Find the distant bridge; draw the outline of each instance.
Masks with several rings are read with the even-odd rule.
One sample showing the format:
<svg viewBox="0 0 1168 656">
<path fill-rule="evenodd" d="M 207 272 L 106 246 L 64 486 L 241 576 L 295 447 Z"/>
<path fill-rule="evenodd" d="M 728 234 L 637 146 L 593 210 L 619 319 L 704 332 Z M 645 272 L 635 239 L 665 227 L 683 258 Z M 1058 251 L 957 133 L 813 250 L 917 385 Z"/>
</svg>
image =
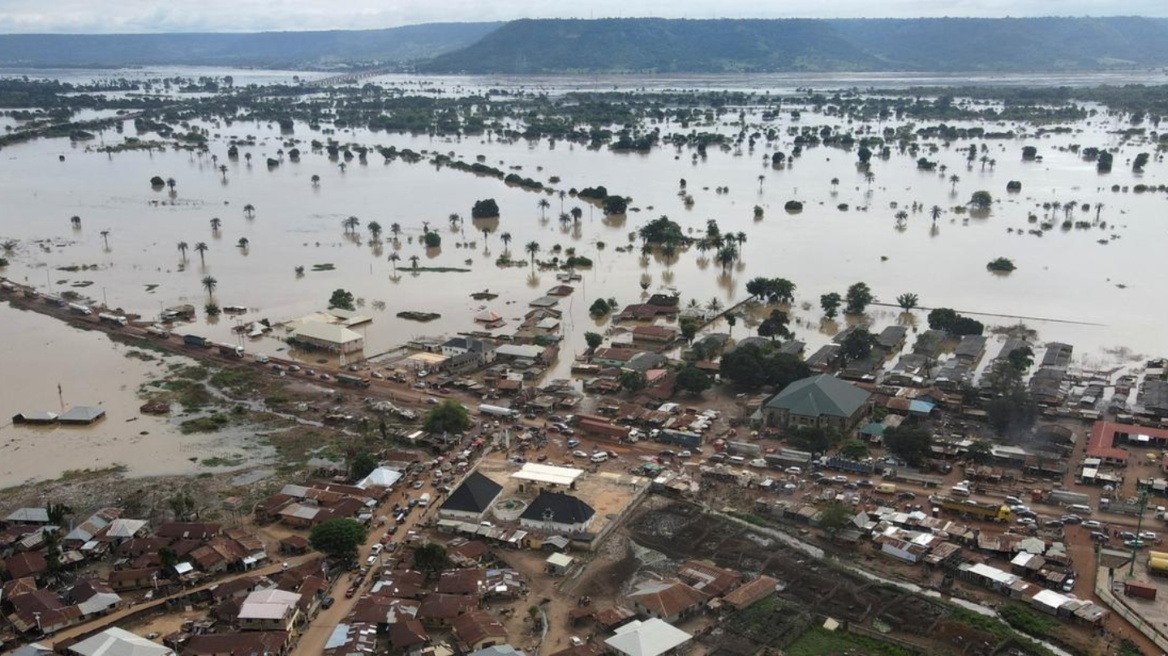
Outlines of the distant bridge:
<svg viewBox="0 0 1168 656">
<path fill-rule="evenodd" d="M 308 86 L 329 86 L 350 84 L 368 78 L 385 75 L 396 71 L 394 69 L 386 68 L 379 68 L 336 75 L 305 83 Z"/>
</svg>

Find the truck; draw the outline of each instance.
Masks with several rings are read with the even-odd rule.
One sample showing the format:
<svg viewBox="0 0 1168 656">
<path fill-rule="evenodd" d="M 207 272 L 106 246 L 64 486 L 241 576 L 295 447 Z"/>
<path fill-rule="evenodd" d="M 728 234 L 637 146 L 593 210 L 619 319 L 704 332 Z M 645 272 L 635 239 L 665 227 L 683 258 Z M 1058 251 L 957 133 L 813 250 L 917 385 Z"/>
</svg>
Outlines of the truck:
<svg viewBox="0 0 1168 656">
<path fill-rule="evenodd" d="M 700 434 L 682 431 L 663 429 L 658 432 L 654 439 L 659 442 L 669 444 L 690 448 L 701 447 L 702 438 Z"/>
<path fill-rule="evenodd" d="M 128 319 L 124 316 L 108 313 L 102 313 L 98 315 L 99 321 L 123 327 L 128 326 Z"/>
<path fill-rule="evenodd" d="M 168 339 L 170 336 L 170 331 L 161 326 L 155 325 L 151 325 L 145 329 L 148 334 L 164 339 Z"/>
<path fill-rule="evenodd" d="M 1091 501 L 1088 494 L 1059 489 L 1056 489 L 1048 492 L 1041 490 L 1034 490 L 1031 495 L 1032 501 L 1057 505 L 1090 505 Z"/>
<path fill-rule="evenodd" d="M 1104 498 L 1100 499 L 1099 507 L 1101 511 L 1137 516 L 1144 512 L 1144 507 L 1137 501 L 1111 500 Z"/>
<path fill-rule="evenodd" d="M 1147 565 L 1148 573 L 1159 576 L 1168 576 L 1168 558 L 1159 558 L 1149 557 Z"/>
<path fill-rule="evenodd" d="M 64 298 L 58 295 L 49 293 L 44 295 L 44 300 L 50 304 L 55 306 L 62 307 L 66 305 L 67 303 Z"/>
<path fill-rule="evenodd" d="M 183 342 L 185 345 L 203 348 L 208 348 L 212 343 L 204 337 L 192 334 L 187 334 L 183 336 Z"/>
<path fill-rule="evenodd" d="M 726 441 L 726 452 L 731 455 L 758 456 L 761 454 L 761 449 L 758 444 L 746 442 Z"/>
<path fill-rule="evenodd" d="M 430 502 L 431 498 L 430 493 L 424 493 L 419 497 L 417 505 L 424 507 L 428 506 Z"/>
<path fill-rule="evenodd" d="M 224 343 L 220 343 L 215 345 L 221 355 L 232 357 L 239 359 L 243 359 L 245 352 L 244 347 Z"/>
<path fill-rule="evenodd" d="M 585 433 L 599 436 L 611 439 L 620 440 L 624 439 L 629 436 L 630 428 L 609 422 L 592 419 L 577 419 L 575 424 L 576 428 Z"/>
<path fill-rule="evenodd" d="M 1010 522 L 1011 512 L 1008 506 L 995 503 L 983 503 L 968 499 L 958 499 L 947 497 L 940 497 L 935 500 L 934 505 L 945 510 L 985 520 L 1003 522 Z"/>
<path fill-rule="evenodd" d="M 82 304 L 73 303 L 69 303 L 67 307 L 71 311 L 77 314 L 88 316 L 93 313 L 89 307 Z"/>
<path fill-rule="evenodd" d="M 875 470 L 875 464 L 871 462 L 867 462 L 857 461 L 837 456 L 832 457 L 820 460 L 820 465 L 824 468 L 861 474 L 872 474 Z"/>
<path fill-rule="evenodd" d="M 336 380 L 341 384 L 355 387 L 366 388 L 370 386 L 370 382 L 369 379 L 357 376 L 346 374 L 336 374 Z"/>
<path fill-rule="evenodd" d="M 484 404 L 478 406 L 478 413 L 507 418 L 513 418 L 517 417 L 519 413 L 515 410 L 510 408 L 499 406 Z"/>
<path fill-rule="evenodd" d="M 876 485 L 874 492 L 877 494 L 891 495 L 897 493 L 897 487 L 895 484 L 887 483 L 883 483 Z"/>
<path fill-rule="evenodd" d="M 8 292 L 15 292 L 18 286 L 6 280 L 0 283 L 0 290 Z"/>
</svg>

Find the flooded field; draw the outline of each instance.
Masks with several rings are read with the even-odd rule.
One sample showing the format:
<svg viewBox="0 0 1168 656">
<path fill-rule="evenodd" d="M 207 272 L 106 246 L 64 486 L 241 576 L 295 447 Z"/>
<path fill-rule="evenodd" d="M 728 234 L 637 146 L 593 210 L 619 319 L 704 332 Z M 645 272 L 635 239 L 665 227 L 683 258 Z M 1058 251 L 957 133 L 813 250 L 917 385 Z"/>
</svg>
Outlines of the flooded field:
<svg viewBox="0 0 1168 656">
<path fill-rule="evenodd" d="M 6 374 L 0 420 L 0 489 L 32 481 L 55 478 L 70 470 L 124 467 L 128 475 L 141 476 L 197 473 L 211 470 L 198 461 L 241 454 L 247 438 L 229 431 L 212 435 L 181 435 L 170 419 L 139 414 L 138 385 L 165 375 L 165 363 L 160 359 L 149 361 L 125 356 L 131 348 L 112 342 L 104 333 L 80 331 L 45 315 L 13 309 L 0 303 L 0 320 L 6 337 L 0 344 L 0 353 Z M 11 424 L 11 416 L 20 412 L 43 411 L 58 413 L 75 405 L 100 406 L 107 415 L 92 426 L 32 426 Z"/>
<path fill-rule="evenodd" d="M 819 297 L 863 280 L 885 304 L 904 292 L 919 294 L 921 307 L 954 307 L 996 327 L 1023 322 L 1045 340 L 1074 343 L 1077 363 L 1093 369 L 1137 364 L 1138 357 L 1164 354 L 1160 326 L 1168 317 L 1168 290 L 1145 274 L 1168 242 L 1163 192 L 1133 193 L 1132 185 L 1163 183 L 1164 164 L 1155 156 L 1139 174 L 1128 161 L 1156 144 L 1120 138 L 1128 119 L 1102 111 L 1082 122 L 1036 126 L 1007 122 L 956 125 L 1019 134 L 1016 139 L 920 139 L 921 150 L 872 159 L 870 179 L 856 164 L 856 150 L 812 146 L 780 168 L 763 158 L 795 147 L 787 128 L 809 125 L 875 133 L 907 124 L 897 117 L 863 126 L 811 111 L 798 99 L 785 101 L 777 121 L 763 122 L 761 107 L 736 108 L 707 129 L 733 133 L 740 108 L 747 122 L 780 131 L 776 145 L 708 150 L 701 158 L 689 147 L 657 146 L 647 153 L 620 153 L 557 141 L 502 141 L 487 135 L 442 138 L 339 128 L 331 135 L 297 122 L 290 134 L 265 121 L 189 121 L 209 134 L 208 153 L 135 151 L 106 154 L 86 150 L 136 134 L 133 121 L 125 121 L 123 135 L 107 129 L 92 141 L 40 140 L 0 150 L 0 240 L 15 240 L 2 276 L 57 292 L 71 288 L 101 304 L 149 317 L 182 302 L 201 308 L 192 332 L 231 342 L 237 318 L 203 316 L 205 301 L 250 308 L 238 321 L 287 321 L 324 308 L 334 289 L 350 290 L 372 322 L 359 327 L 371 358 L 416 337 L 434 337 L 478 329 L 471 317 L 489 309 L 505 318 L 498 334 L 512 333 L 531 302 L 558 283 L 554 271 L 531 266 L 527 244 L 538 243 L 537 260 L 549 259 L 567 247 L 593 260 L 573 294 L 561 300 L 563 345 L 553 376 L 566 376 L 572 360 L 586 348 L 582 334 L 611 328 L 587 314 L 593 300 L 613 297 L 623 306 L 658 290 L 677 290 L 683 303 L 726 308 L 746 299 L 745 283 L 756 276 L 785 277 L 796 283 L 794 335 L 814 350 L 842 326 L 820 320 Z M 6 334 L 22 336 L 4 345 L 6 362 L 61 366 L 60 378 L 83 386 L 81 371 L 103 372 L 92 384 L 100 402 L 131 405 L 135 383 L 152 369 L 107 346 L 54 351 L 45 341 L 106 340 L 3 308 Z M 384 163 L 378 154 L 342 165 L 308 143 L 329 138 L 372 146 L 383 145 L 485 164 L 569 189 L 600 185 L 632 199 L 627 215 L 608 216 L 584 200 L 536 192 L 423 161 Z M 743 233 L 739 260 L 725 269 L 695 248 L 643 256 L 635 230 L 664 214 L 696 236 L 714 219 L 724 233 Z M 186 456 L 179 448 L 159 457 L 101 440 L 159 440 L 163 430 L 114 418 L 80 434 L 96 459 L 138 467 L 181 468 Z M 55 405 L 55 371 L 5 396 L 0 414 Z M 1101 174 L 1069 146 L 1118 149 L 1112 173 Z M 746 78 L 662 80 L 661 87 L 741 88 Z M 774 88 L 790 90 L 807 83 L 863 86 L 864 79 L 783 77 Z M 249 352 L 275 354 L 287 351 L 279 327 L 271 336 L 244 344 Z M 869 85 L 968 83 L 967 79 L 902 77 L 869 79 Z M 975 191 L 988 190 L 997 201 L 985 215 L 962 211 Z M 905 319 L 895 307 L 875 306 L 866 315 L 876 328 Z M 502 211 L 498 220 L 471 220 L 471 206 L 493 197 Z M 597 84 L 594 80 L 563 78 L 526 82 L 543 90 Z M 456 77 L 441 83 L 449 90 L 519 82 Z M 987 261 L 1009 257 L 1018 268 L 1007 276 L 986 271 Z M 396 318 L 408 310 L 441 314 L 426 324 Z M 425 226 L 441 234 L 441 248 L 427 249 L 420 243 Z M 240 159 L 227 159 L 228 141 L 250 136 L 255 146 L 240 145 Z M 1064 212 L 1042 204 L 1075 205 L 1068 218 L 1088 225 L 1063 230 Z M 435 83 L 396 76 L 379 82 L 428 88 Z M 1066 84 L 1131 81 L 1126 77 L 1083 76 Z M 27 465 L 39 472 L 59 466 L 41 454 Z M 174 190 L 149 185 L 155 175 L 176 180 Z M 1022 161 L 1022 147 L 1035 146 L 1042 161 Z M 304 151 L 298 163 L 279 154 L 294 145 Z M 918 170 L 922 155 L 942 165 L 941 170 Z M 520 265 L 500 268 L 495 261 L 507 251 Z M 984 146 L 978 160 L 966 162 L 968 144 Z M 373 220 L 383 227 L 380 244 L 365 229 Z M 749 320 L 732 329 L 735 338 L 754 332 Z M 657 125 L 663 133 L 688 131 L 665 120 Z M 469 295 L 487 289 L 499 297 L 476 302 Z M 467 270 L 413 272 L 414 257 L 418 266 Z M 1048 220 L 1056 225 L 1041 236 L 1029 233 Z M 212 296 L 201 283 L 207 275 L 218 281 Z M 783 210 L 791 199 L 805 204 L 799 213 Z M 1022 191 L 1007 194 L 1006 182 L 1017 180 Z M 352 233 L 341 225 L 351 216 L 359 220 Z M 19 470 L 5 456 L 2 475 Z M 580 220 L 557 220 L 579 207 Z M 389 235 L 392 224 L 402 227 L 398 241 Z M 943 208 L 935 223 L 928 209 Z"/>
</svg>

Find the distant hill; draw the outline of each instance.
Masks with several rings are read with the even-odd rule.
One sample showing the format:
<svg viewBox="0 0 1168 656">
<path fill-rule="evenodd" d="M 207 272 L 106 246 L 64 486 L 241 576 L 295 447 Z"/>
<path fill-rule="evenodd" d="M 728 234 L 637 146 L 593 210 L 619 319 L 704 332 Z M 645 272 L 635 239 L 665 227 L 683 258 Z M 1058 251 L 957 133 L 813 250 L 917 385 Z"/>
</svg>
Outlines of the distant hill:
<svg viewBox="0 0 1168 656">
<path fill-rule="evenodd" d="M 674 20 L 663 19 L 521 20 L 508 23 L 465 48 L 444 54 L 421 66 L 421 71 L 435 73 L 543 73 L 616 71 L 663 72 L 864 71 L 919 71 L 942 72 L 1092 70 L 1122 67 L 1140 67 L 1168 65 L 1168 19 L 1132 17 L 1106 18 L 900 19 Z"/>
<path fill-rule="evenodd" d="M 0 35 L 0 66 L 55 67 L 114 67 L 160 65 L 194 65 L 268 67 L 317 67 L 341 64 L 399 63 L 431 58 L 472 44 L 499 27 L 502 23 L 442 23 L 377 30 L 241 33 L 201 33 L 102 35 Z"/>
</svg>

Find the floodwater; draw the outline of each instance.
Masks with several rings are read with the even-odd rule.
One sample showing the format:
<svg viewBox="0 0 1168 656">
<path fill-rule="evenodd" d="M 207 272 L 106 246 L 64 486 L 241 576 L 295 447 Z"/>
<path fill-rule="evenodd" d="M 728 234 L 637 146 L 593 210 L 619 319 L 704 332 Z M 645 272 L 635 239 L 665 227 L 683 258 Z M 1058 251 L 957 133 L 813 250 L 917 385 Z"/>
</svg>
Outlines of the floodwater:
<svg viewBox="0 0 1168 656">
<path fill-rule="evenodd" d="M 111 341 L 104 333 L 76 330 L 49 316 L 13 309 L 6 303 L 0 305 L 0 325 L 4 325 L 4 340 L 0 340 L 0 361 L 4 362 L 5 380 L 0 405 L 0 488 L 57 477 L 67 470 L 100 469 L 121 465 L 133 476 L 185 474 L 211 470 L 191 459 L 247 456 L 237 435 L 181 435 L 170 419 L 138 414 L 137 386 L 166 374 L 162 360 L 149 362 L 125 356 L 131 348 Z M 42 411 L 58 412 L 75 405 L 101 406 L 107 417 L 90 426 L 14 426 L 9 418 L 19 412 Z M 168 362 L 182 361 L 168 357 Z"/>
<path fill-rule="evenodd" d="M 59 292 L 85 280 L 93 285 L 77 290 L 98 302 L 150 317 L 170 305 L 189 302 L 200 308 L 200 319 L 188 331 L 232 342 L 232 317 L 202 318 L 204 275 L 217 279 L 216 302 L 252 308 L 242 319 L 284 322 L 324 308 L 333 289 L 351 290 L 373 322 L 360 327 L 369 358 L 416 337 L 437 337 L 476 329 L 472 316 L 491 308 L 508 320 L 498 333 L 513 332 L 531 301 L 558 283 L 553 272 L 495 266 L 507 231 L 514 260 L 526 261 L 525 243 L 540 243 L 539 259 L 550 258 L 556 244 L 594 259 L 572 295 L 561 300 L 564 343 L 554 375 L 564 376 L 573 358 L 584 351 L 584 331 L 608 331 L 609 323 L 592 321 L 586 310 L 597 297 L 637 303 L 647 290 L 677 289 L 682 301 L 727 306 L 746 299 L 745 282 L 756 276 L 785 277 L 797 283 L 794 330 L 811 352 L 839 327 L 820 323 L 819 296 L 863 280 L 884 303 L 905 292 L 917 293 L 923 306 L 999 315 L 977 317 L 992 326 L 1024 322 L 1045 339 L 1073 343 L 1078 364 L 1091 368 L 1132 365 L 1138 356 L 1162 354 L 1161 326 L 1168 317 L 1168 290 L 1148 274 L 1168 239 L 1162 194 L 1111 192 L 1110 187 L 1162 181 L 1165 165 L 1154 159 L 1140 175 L 1126 162 L 1140 151 L 1155 152 L 1154 144 L 1123 145 L 1111 174 L 1102 175 L 1065 146 L 1120 148 L 1121 119 L 1101 113 L 1064 134 L 1035 135 L 1033 127 L 1005 122 L 984 128 L 1033 134 L 1014 140 L 986 140 L 994 166 L 968 165 L 958 147 L 872 160 L 872 185 L 856 167 L 854 152 L 820 146 L 780 170 L 762 162 L 774 149 L 711 150 L 704 161 L 687 149 L 657 148 L 648 154 L 618 154 L 548 141 L 501 143 L 481 135 L 462 139 L 347 131 L 333 135 L 342 141 L 445 153 L 544 180 L 559 175 L 563 189 L 600 185 L 634 199 L 627 217 L 612 217 L 568 196 L 561 209 L 583 208 L 581 224 L 560 226 L 561 199 L 507 186 L 497 180 L 428 165 L 352 160 L 344 170 L 307 144 L 326 137 L 299 123 L 291 136 L 261 123 L 204 124 L 214 136 L 209 150 L 219 161 L 184 152 L 98 154 L 66 140 L 40 141 L 0 150 L 0 239 L 18 240 L 5 276 Z M 692 248 L 666 263 L 659 255 L 643 259 L 629 234 L 663 213 L 698 235 L 713 218 L 725 233 L 745 232 L 741 261 L 726 271 Z M 1028 213 L 1045 216 L 1041 203 L 1073 201 L 1093 206 L 1071 217 L 1092 222 L 1098 202 L 1107 228 L 1061 230 L 1062 212 L 1044 237 L 1029 235 Z M 984 188 L 1000 200 L 986 218 L 950 211 Z M 495 197 L 503 213 L 497 223 L 477 224 L 469 219 L 474 201 Z M 301 140 L 302 159 L 270 170 L 263 163 L 289 139 Z M 839 119 L 806 112 L 796 124 L 785 111 L 775 128 L 828 125 L 846 128 Z M 912 213 L 901 231 L 893 214 L 915 202 L 947 209 L 935 226 L 924 211 Z M 235 161 L 226 159 L 227 138 L 251 135 L 258 141 Z M 1008 275 L 993 275 L 984 266 L 999 255 L 1012 258 L 1019 268 Z M 901 319 L 897 310 L 876 307 L 868 313 L 876 329 Z M 439 312 L 442 318 L 426 325 L 396 318 L 404 310 Z M 424 222 L 443 236 L 442 248 L 428 251 L 419 244 Z M 248 351 L 283 354 L 277 335 L 246 344 Z M 949 167 L 945 174 L 919 172 L 914 163 L 922 155 Z M 410 272 L 412 255 L 424 266 L 463 267 L 470 272 Z M 183 263 L 177 242 L 209 244 L 204 263 L 192 249 Z M 155 175 L 177 179 L 175 192 L 151 190 L 148 180 Z M 384 244 L 370 244 L 364 225 L 375 220 L 385 228 Z M 490 87 L 500 80 L 456 78 L 448 85 Z M 341 222 L 351 215 L 362 221 L 356 236 L 346 236 Z M 1044 162 L 1022 162 L 1022 146 L 1035 145 Z M 684 177 L 695 204 L 687 209 L 677 191 Z M 492 302 L 473 301 L 469 294 L 488 289 L 500 296 Z M 802 213 L 788 214 L 782 205 L 793 198 L 805 202 Z M 1129 81 L 1129 77 L 1085 76 L 1083 83 Z M 1022 181 L 1022 193 L 1005 194 L 1008 180 Z M 921 77 L 901 76 L 888 86 L 920 83 Z M 589 82 L 576 78 L 559 78 L 560 89 Z M 392 223 L 403 226 L 400 242 L 389 242 Z M 467 219 L 453 230 L 446 218 L 454 212 Z M 92 145 L 122 138 L 108 129 Z M 72 273 L 57 268 L 93 264 L 97 268 Z M 544 218 L 536 205 L 541 197 L 552 203 Z M 864 86 L 858 76 L 839 81 L 840 86 Z M 53 378 L 22 387 L 52 389 Z M 313 264 L 332 263 L 335 271 L 313 272 Z M 802 86 L 798 79 L 785 76 L 781 87 Z M 732 333 L 739 338 L 751 330 L 740 322 Z M 212 217 L 223 220 L 218 234 L 209 228 Z M 756 203 L 766 210 L 761 221 L 752 216 Z M 255 218 L 245 218 L 243 206 L 255 205 Z M 78 231 L 69 226 L 73 214 L 83 219 Z M 399 253 L 396 276 L 387 256 Z M 633 243 L 632 253 L 618 253 L 613 248 Z M 791 153 L 791 136 L 776 148 Z M 135 136 L 133 122 L 126 122 L 124 136 Z M 664 124 L 661 132 L 682 131 L 679 125 Z M 3 403 L 8 415 L 25 406 Z M 744 81 L 731 76 L 724 86 L 735 87 Z"/>
</svg>

